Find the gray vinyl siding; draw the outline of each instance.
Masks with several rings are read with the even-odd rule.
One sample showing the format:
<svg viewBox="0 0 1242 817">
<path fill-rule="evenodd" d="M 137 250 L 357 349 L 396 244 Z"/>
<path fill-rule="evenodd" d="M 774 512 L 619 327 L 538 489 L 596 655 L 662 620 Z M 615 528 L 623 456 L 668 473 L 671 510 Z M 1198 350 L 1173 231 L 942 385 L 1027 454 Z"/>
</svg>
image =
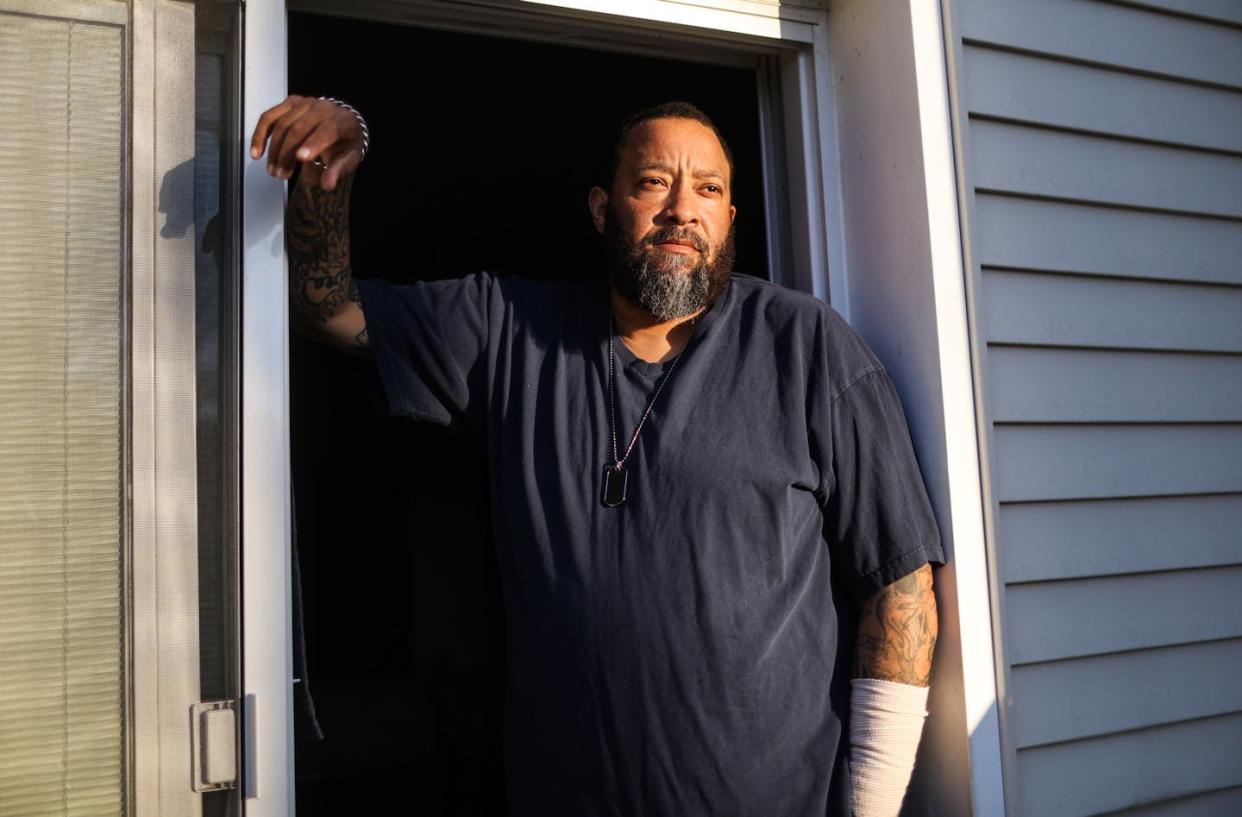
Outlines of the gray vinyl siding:
<svg viewBox="0 0 1242 817">
<path fill-rule="evenodd" d="M 1120 814 L 1153 816 L 1242 814 L 1242 495 L 1242 0 L 952 0 L 949 8 L 968 197 L 967 241 L 978 273 L 972 301 L 988 430 L 1005 699 L 1002 723 L 1010 814 L 1026 816 Z"/>
</svg>

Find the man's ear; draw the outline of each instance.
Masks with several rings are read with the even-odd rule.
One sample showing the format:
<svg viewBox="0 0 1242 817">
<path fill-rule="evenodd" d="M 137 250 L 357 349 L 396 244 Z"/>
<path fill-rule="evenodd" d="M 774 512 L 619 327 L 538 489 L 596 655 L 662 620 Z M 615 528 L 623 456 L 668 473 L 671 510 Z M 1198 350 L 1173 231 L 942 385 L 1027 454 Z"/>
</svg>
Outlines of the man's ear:
<svg viewBox="0 0 1242 817">
<path fill-rule="evenodd" d="M 731 223 L 735 220 L 737 209 L 736 207 L 731 205 L 729 209 L 730 215 L 730 221 Z"/>
<path fill-rule="evenodd" d="M 605 223 L 605 217 L 609 199 L 608 193 L 599 186 L 595 186 L 589 191 L 588 198 L 588 206 L 596 229 L 598 233 L 603 234 Z"/>
</svg>

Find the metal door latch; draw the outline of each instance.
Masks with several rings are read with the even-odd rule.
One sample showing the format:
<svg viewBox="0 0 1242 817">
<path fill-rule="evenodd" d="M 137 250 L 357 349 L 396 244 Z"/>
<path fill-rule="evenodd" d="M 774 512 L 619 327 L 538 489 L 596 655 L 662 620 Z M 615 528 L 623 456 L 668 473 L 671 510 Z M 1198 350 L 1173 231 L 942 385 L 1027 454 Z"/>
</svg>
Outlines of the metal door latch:
<svg viewBox="0 0 1242 817">
<path fill-rule="evenodd" d="M 193 791 L 200 792 L 234 788 L 237 783 L 237 703 L 234 699 L 196 704 L 191 708 L 191 722 L 193 781 Z"/>
</svg>

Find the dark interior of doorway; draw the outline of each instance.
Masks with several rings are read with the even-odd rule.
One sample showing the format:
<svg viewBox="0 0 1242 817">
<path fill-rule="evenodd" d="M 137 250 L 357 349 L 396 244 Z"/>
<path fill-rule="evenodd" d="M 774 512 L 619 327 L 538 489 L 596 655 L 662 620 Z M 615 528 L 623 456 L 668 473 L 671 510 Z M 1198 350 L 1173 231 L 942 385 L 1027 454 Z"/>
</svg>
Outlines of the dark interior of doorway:
<svg viewBox="0 0 1242 817">
<path fill-rule="evenodd" d="M 500 813 L 503 617 L 489 529 L 484 453 L 443 429 L 385 416 L 374 366 L 294 338 L 291 353 L 293 484 L 308 671 L 295 696 L 297 803 L 300 817 L 348 814 L 488 815 Z M 480 270 L 539 277 L 575 278 L 599 274 L 598 243 L 584 205 L 618 120 L 634 110 L 669 99 L 690 99 L 715 118 L 736 153 L 738 270 L 767 278 L 756 80 L 751 70 L 294 13 L 289 15 L 289 89 L 294 93 L 339 97 L 366 113 L 374 143 L 354 187 L 351 225 L 354 272 L 401 282 L 458 276 Z M 316 740 L 306 706 L 309 687 L 324 737 Z"/>
</svg>

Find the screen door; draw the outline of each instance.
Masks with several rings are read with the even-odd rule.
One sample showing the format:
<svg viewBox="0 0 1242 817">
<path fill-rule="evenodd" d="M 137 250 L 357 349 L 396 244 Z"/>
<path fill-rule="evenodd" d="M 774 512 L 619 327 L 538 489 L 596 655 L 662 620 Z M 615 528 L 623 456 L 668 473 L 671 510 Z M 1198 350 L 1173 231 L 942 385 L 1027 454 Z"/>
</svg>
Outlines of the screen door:
<svg viewBox="0 0 1242 817">
<path fill-rule="evenodd" d="M 237 213 L 239 110 L 237 63 L 240 9 L 236 2 L 153 0 L 0 0 L 0 317 L 0 778 L 0 814 L 166 817 L 239 813 L 236 780 L 238 661 L 236 568 L 237 486 Z"/>
</svg>

